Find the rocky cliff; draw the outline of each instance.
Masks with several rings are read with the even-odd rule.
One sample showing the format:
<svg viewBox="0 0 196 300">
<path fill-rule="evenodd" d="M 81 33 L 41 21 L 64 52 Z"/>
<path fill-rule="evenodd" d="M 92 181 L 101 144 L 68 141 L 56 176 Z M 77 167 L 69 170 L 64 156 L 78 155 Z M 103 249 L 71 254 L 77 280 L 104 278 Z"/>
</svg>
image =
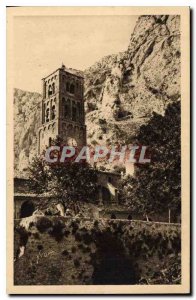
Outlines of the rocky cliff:
<svg viewBox="0 0 196 300">
<path fill-rule="evenodd" d="M 37 150 L 37 131 L 40 123 L 41 101 L 41 96 L 39 93 L 35 93 L 19 90 L 21 89 L 14 89 L 14 158 L 15 176 L 19 176 L 21 177 L 25 176 L 30 160 L 31 161 Z"/>
<path fill-rule="evenodd" d="M 125 52 L 105 57 L 100 61 L 96 63 L 88 69 L 84 71 L 85 81 L 85 97 L 87 133 L 88 143 L 92 145 L 100 144 L 129 143 L 134 142 L 134 139 L 140 126 L 149 120 L 154 111 L 163 115 L 168 104 L 180 99 L 180 16 L 160 16 L 140 16 L 133 31 L 128 48 Z M 36 133 L 40 112 L 39 104 L 41 97 L 38 93 L 31 93 L 15 90 L 14 96 L 15 106 L 15 164 L 18 170 L 22 170 L 22 162 L 27 161 L 27 157 L 31 156 L 35 153 L 36 143 Z M 38 109 L 34 109 L 35 105 Z"/>
<path fill-rule="evenodd" d="M 139 17 L 132 35 L 130 41 L 127 51 L 114 55 L 106 57 L 85 71 L 85 94 L 87 114 L 88 134 L 89 141 L 94 143 L 107 142 L 131 142 L 140 125 L 148 120 L 154 111 L 164 115 L 165 109 L 169 103 L 180 99 L 180 20 L 178 16 L 143 16 Z"/>
</svg>

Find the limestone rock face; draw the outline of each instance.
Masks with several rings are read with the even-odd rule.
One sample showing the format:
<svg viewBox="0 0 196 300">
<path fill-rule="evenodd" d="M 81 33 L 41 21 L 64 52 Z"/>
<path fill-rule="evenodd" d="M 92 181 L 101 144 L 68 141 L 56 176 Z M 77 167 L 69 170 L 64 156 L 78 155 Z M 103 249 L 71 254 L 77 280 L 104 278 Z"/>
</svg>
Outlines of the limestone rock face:
<svg viewBox="0 0 196 300">
<path fill-rule="evenodd" d="M 29 163 L 37 152 L 37 130 L 40 125 L 41 107 L 41 96 L 39 93 L 35 93 L 23 91 L 19 89 L 14 89 L 14 156 L 15 176 L 19 176 L 22 177 L 25 173 L 29 167 Z"/>
<path fill-rule="evenodd" d="M 115 55 L 107 56 L 85 71 L 85 91 L 86 108 L 87 112 L 86 119 L 88 131 L 88 139 L 89 143 L 97 144 L 120 142 L 118 143 L 132 142 L 137 131 L 141 124 L 145 123 L 154 112 L 163 114 L 168 104 L 171 102 L 179 100 L 180 96 L 180 16 L 163 16 L 143 16 L 139 17 L 132 35 L 130 41 L 127 51 Z"/>
<path fill-rule="evenodd" d="M 84 71 L 85 83 L 85 102 L 87 133 L 87 143 L 94 146 L 97 144 L 112 145 L 116 143 L 133 143 L 136 135 L 141 125 L 148 121 L 154 111 L 163 115 L 168 104 L 180 99 L 180 16 L 159 16 L 141 16 L 139 17 L 134 30 L 130 38 L 130 42 L 127 50 L 118 54 L 108 56 L 97 62 L 88 69 Z M 37 147 L 36 135 L 40 120 L 41 100 L 41 95 L 37 93 L 32 93 L 14 89 L 14 96 L 15 164 L 15 169 L 21 172 L 28 167 L 29 158 L 35 155 Z"/>
</svg>

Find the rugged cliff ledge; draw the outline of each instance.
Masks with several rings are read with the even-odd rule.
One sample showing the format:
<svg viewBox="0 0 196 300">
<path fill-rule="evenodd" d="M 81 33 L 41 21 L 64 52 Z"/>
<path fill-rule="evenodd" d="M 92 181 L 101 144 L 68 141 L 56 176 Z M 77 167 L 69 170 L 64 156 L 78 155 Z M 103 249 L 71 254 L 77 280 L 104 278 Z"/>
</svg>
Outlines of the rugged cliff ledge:
<svg viewBox="0 0 196 300">
<path fill-rule="evenodd" d="M 41 96 L 39 93 L 35 93 L 19 90 L 21 89 L 14 89 L 14 156 L 15 176 L 23 176 L 28 167 L 29 163 L 33 157 L 36 153 L 37 147 L 37 131 L 40 124 L 41 100 Z"/>
<path fill-rule="evenodd" d="M 163 114 L 168 104 L 180 99 L 180 16 L 160 16 L 143 16 L 139 17 L 134 30 L 131 36 L 129 46 L 125 52 L 105 57 L 100 61 L 96 63 L 88 69 L 84 71 L 85 81 L 86 118 L 88 143 L 93 145 L 100 144 L 128 143 L 133 142 L 139 128 L 142 124 L 147 122 L 154 112 Z M 14 93 L 15 115 L 15 169 L 21 171 L 27 167 L 28 157 L 32 157 L 35 153 L 36 145 L 36 135 L 40 112 L 40 105 L 41 96 L 37 93 L 30 93 L 15 89 Z"/>
<path fill-rule="evenodd" d="M 109 143 L 114 141 L 123 142 L 131 141 L 140 125 L 148 120 L 154 111 L 163 115 L 168 103 L 179 100 L 180 96 L 180 20 L 178 16 L 142 16 L 139 17 L 132 35 L 128 49 L 123 53 L 106 57 L 85 71 L 85 95 L 87 110 L 88 137 L 90 142 L 97 143 L 103 140 Z"/>
</svg>

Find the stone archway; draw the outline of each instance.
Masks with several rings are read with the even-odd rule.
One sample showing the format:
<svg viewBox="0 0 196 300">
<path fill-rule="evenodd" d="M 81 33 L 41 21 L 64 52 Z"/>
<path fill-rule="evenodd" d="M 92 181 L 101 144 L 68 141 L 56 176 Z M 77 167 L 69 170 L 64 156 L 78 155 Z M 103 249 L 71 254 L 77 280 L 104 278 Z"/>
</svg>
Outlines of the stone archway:
<svg viewBox="0 0 196 300">
<path fill-rule="evenodd" d="M 24 204 L 21 205 L 20 214 L 20 218 L 25 218 L 31 216 L 35 210 L 35 207 L 32 201 L 28 200 L 22 203 Z"/>
<path fill-rule="evenodd" d="M 96 247 L 96 251 L 93 256 L 92 263 L 93 267 L 92 282 L 95 285 L 126 285 L 137 284 L 139 279 L 139 271 L 137 267 L 130 257 L 127 253 L 123 242 L 115 236 L 113 232 L 109 230 L 104 230 L 96 236 L 95 241 Z"/>
</svg>

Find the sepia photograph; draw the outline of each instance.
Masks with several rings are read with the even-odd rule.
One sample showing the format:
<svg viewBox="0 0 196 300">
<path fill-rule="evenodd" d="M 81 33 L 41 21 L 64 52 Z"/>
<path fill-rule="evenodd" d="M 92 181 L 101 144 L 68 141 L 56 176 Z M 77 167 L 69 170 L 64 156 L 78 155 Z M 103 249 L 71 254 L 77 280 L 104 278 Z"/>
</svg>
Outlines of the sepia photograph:
<svg viewBox="0 0 196 300">
<path fill-rule="evenodd" d="M 189 7 L 21 7 L 7 7 L 7 128 L 9 157 L 7 163 L 7 219 L 8 239 L 7 289 L 9 294 L 48 294 L 177 294 L 190 292 L 190 234 L 189 147 L 190 123 L 189 66 Z"/>
</svg>

